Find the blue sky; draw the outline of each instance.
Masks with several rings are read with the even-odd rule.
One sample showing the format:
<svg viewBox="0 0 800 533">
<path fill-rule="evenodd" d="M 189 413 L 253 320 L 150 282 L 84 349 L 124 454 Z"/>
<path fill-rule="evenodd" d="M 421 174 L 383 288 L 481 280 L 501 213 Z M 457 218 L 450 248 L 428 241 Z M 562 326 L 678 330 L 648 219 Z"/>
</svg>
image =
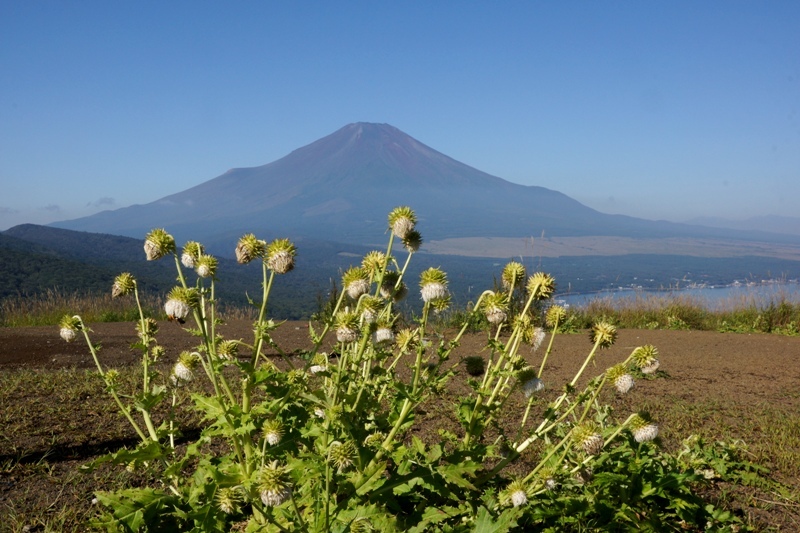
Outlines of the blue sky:
<svg viewBox="0 0 800 533">
<path fill-rule="evenodd" d="M 765 214 L 800 216 L 800 2 L 707 1 L 633 2 L 374 2 L 119 2 L 97 1 L 65 2 L 0 1 L 0 230 L 23 222 L 44 223 L 154 200 L 218 176 L 230 168 L 264 165 L 349 123 L 359 121 L 389 123 L 450 157 L 512 182 L 553 188 L 603 212 L 679 221 L 703 215 L 740 219 Z"/>
</svg>

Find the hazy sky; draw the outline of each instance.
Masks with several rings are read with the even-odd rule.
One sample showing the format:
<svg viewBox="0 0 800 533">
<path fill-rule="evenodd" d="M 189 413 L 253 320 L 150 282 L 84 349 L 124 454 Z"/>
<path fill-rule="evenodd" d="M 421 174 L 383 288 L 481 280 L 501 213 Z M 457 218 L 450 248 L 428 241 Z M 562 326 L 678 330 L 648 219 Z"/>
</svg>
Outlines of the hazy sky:
<svg viewBox="0 0 800 533">
<path fill-rule="evenodd" d="M 553 188 L 603 212 L 681 221 L 701 214 L 738 218 L 767 214 L 800 215 L 800 1 L 538 2 L 408 1 L 322 2 L 72 1 L 0 1 L 0 230 L 23 222 L 44 223 L 154 200 L 211 179 L 231 168 L 264 165 L 349 123 L 360 121 L 389 123 L 435 149 L 476 168 L 514 182 Z"/>
</svg>

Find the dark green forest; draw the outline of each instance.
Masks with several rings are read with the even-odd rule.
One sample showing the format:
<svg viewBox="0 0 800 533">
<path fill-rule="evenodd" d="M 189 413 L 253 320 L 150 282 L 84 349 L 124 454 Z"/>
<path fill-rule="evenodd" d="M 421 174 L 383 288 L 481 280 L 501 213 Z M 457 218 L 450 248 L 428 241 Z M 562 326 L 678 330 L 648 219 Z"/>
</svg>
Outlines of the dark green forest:
<svg viewBox="0 0 800 533">
<path fill-rule="evenodd" d="M 124 237 L 79 232 L 25 224 L 0 234 L 0 299 L 20 295 L 36 295 L 55 288 L 63 292 L 100 293 L 109 291 L 115 275 L 129 271 L 136 277 L 142 292 L 164 294 L 176 283 L 175 261 L 166 258 L 156 262 L 146 262 L 141 240 Z M 683 287 L 694 282 L 720 286 L 739 281 L 800 277 L 800 262 L 759 257 L 723 258 L 704 258 L 668 255 L 625 255 L 621 256 L 590 256 L 555 258 L 521 258 L 530 273 L 541 270 L 556 276 L 559 293 L 588 293 L 623 287 L 640 287 L 644 290 Z M 296 269 L 277 279 L 271 295 L 270 308 L 272 316 L 282 319 L 302 319 L 319 310 L 339 284 L 342 272 L 350 266 L 360 263 L 360 258 L 372 248 L 306 240 L 296 243 L 298 250 Z M 431 265 L 447 271 L 455 305 L 464 306 L 487 288 L 493 288 L 506 261 L 492 259 L 437 255 L 420 252 L 412 260 L 407 281 L 410 291 L 404 307 L 413 312 L 419 305 L 416 283 L 419 273 Z M 248 295 L 257 300 L 261 292 L 261 266 L 256 264 L 240 265 L 230 258 L 221 257 L 219 263 L 217 292 L 220 303 L 246 305 Z M 396 251 L 398 261 L 404 262 L 406 252 L 401 249 Z M 230 248 L 231 258 L 235 245 L 233 241 Z"/>
</svg>

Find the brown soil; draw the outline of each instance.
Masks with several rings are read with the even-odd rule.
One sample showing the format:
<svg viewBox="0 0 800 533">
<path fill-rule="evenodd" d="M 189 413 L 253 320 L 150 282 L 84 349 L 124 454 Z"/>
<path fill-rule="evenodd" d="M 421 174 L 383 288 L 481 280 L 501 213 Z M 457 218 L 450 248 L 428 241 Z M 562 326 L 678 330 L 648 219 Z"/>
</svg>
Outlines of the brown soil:
<svg viewBox="0 0 800 533">
<path fill-rule="evenodd" d="M 626 413 L 644 406 L 658 419 L 668 406 L 685 405 L 687 410 L 702 404 L 708 420 L 699 424 L 683 421 L 676 428 L 660 420 L 664 446 L 675 448 L 690 432 L 700 432 L 709 440 L 749 439 L 772 421 L 761 419 L 771 406 L 780 406 L 784 412 L 800 412 L 800 337 L 759 334 L 740 334 L 692 331 L 620 330 L 616 344 L 599 354 L 590 374 L 595 375 L 625 358 L 636 346 L 653 343 L 659 350 L 663 379 L 639 380 L 634 390 L 623 398 L 611 398 L 617 411 Z M 91 427 L 91 420 L 72 428 L 75 434 L 69 443 L 55 435 L 65 421 L 48 419 L 43 409 L 33 408 L 30 412 L 38 418 L 29 422 L 38 429 L 51 428 L 53 445 L 42 448 L 41 441 L 21 435 L 0 435 L 0 516 L 4 511 L 3 504 L 41 490 L 51 499 L 65 499 L 63 485 L 72 482 L 78 466 L 125 441 L 103 442 L 105 433 Z M 93 369 L 95 365 L 82 339 L 69 344 L 60 339 L 57 327 L 0 328 L 0 372 L 18 369 L 55 370 L 64 368 Z M 588 336 L 583 333 L 556 337 L 544 380 L 552 392 L 572 377 L 591 347 Z M 137 365 L 140 357 L 129 347 L 135 336 L 132 323 L 91 324 L 93 342 L 102 342 L 101 359 L 106 367 Z M 786 531 L 800 531 L 800 513 L 796 502 L 784 502 L 767 495 L 774 505 L 744 510 L 753 519 L 777 526 Z M 306 322 L 286 322 L 274 332 L 275 341 L 289 354 L 311 347 Z M 160 324 L 159 343 L 167 348 L 168 364 L 183 350 L 190 349 L 198 341 L 176 323 Z M 44 478 L 51 486 L 32 486 L 33 479 L 6 466 L 21 459 L 24 464 L 47 459 L 49 472 Z M 774 477 L 797 491 L 800 484 L 796 472 L 771 463 L 767 449 L 755 455 L 756 461 L 772 469 Z M 454 363 L 469 355 L 488 355 L 485 348 L 486 335 L 481 333 L 467 335 L 453 357 Z M 252 339 L 252 324 L 247 321 L 234 321 L 219 328 L 224 338 Z M 57 401 L 28 390 L 18 395 L 19 401 Z M 525 352 L 531 363 L 538 366 L 549 338 L 538 352 Z M 78 485 L 72 492 L 89 491 L 83 497 L 90 498 L 92 488 Z M 464 375 L 455 377 L 457 387 L 463 386 Z M 126 434 L 122 420 L 119 432 Z M 89 413 L 99 407 L 86 407 Z M 75 418 L 91 416 L 84 413 Z M 15 406 L 3 406 L 2 411 Z"/>
</svg>

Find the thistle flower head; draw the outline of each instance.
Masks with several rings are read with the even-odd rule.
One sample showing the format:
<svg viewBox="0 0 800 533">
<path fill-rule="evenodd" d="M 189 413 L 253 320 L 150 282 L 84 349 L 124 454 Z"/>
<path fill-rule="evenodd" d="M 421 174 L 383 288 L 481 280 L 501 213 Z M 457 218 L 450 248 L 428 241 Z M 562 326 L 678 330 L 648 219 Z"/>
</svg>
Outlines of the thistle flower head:
<svg viewBox="0 0 800 533">
<path fill-rule="evenodd" d="M 390 344 L 395 338 L 391 321 L 384 319 L 379 319 L 376 324 L 375 332 L 373 332 L 372 339 L 375 344 Z"/>
<path fill-rule="evenodd" d="M 510 289 L 512 287 L 519 287 L 521 282 L 526 277 L 526 270 L 523 264 L 515 261 L 511 261 L 506 264 L 502 272 L 501 277 L 502 284 L 506 289 Z"/>
<path fill-rule="evenodd" d="M 132 274 L 126 272 L 120 274 L 116 277 L 112 286 L 112 298 L 117 298 L 117 297 L 129 294 L 135 290 L 136 282 Z"/>
<path fill-rule="evenodd" d="M 280 505 L 290 497 L 290 485 L 287 479 L 287 474 L 286 469 L 280 466 L 277 461 L 272 461 L 269 465 L 265 466 L 260 472 L 259 476 L 260 480 L 258 488 L 262 502 L 266 507 L 276 507 Z"/>
<path fill-rule="evenodd" d="M 654 440 L 658 435 L 658 424 L 653 423 L 649 415 L 645 413 L 641 413 L 633 416 L 629 423 L 630 430 L 633 434 L 635 440 L 640 443 Z"/>
<path fill-rule="evenodd" d="M 241 490 L 236 487 L 223 487 L 218 490 L 215 497 L 216 507 L 226 514 L 234 514 L 238 511 L 243 500 Z"/>
<path fill-rule="evenodd" d="M 362 267 L 351 267 L 343 274 L 342 281 L 342 285 L 349 298 L 356 300 L 362 295 L 368 293 L 370 286 L 368 272 Z"/>
<path fill-rule="evenodd" d="M 407 287 L 401 280 L 399 272 L 392 270 L 388 270 L 384 274 L 380 290 L 380 295 L 386 299 L 391 299 L 395 302 L 402 300 L 407 294 Z"/>
<path fill-rule="evenodd" d="M 145 253 L 148 261 L 157 260 L 168 254 L 175 252 L 176 248 L 174 238 L 162 228 L 155 228 L 145 237 L 144 248 Z"/>
<path fill-rule="evenodd" d="M 328 360 L 327 353 L 323 352 L 318 352 L 313 358 L 309 370 L 312 374 L 316 374 L 327 370 Z"/>
<path fill-rule="evenodd" d="M 204 249 L 203 245 L 195 241 L 188 241 L 183 248 L 181 258 L 181 262 L 183 266 L 190 269 L 194 269 L 196 266 L 197 259 L 204 254 Z"/>
<path fill-rule="evenodd" d="M 658 357 L 658 350 L 652 345 L 645 345 L 635 348 L 632 354 L 632 359 L 635 365 L 645 374 L 652 374 L 656 372 L 660 365 Z"/>
<path fill-rule="evenodd" d="M 385 268 L 388 259 L 385 253 L 378 251 L 371 251 L 366 254 L 362 260 L 362 266 L 370 278 L 375 279 L 380 272 Z"/>
<path fill-rule="evenodd" d="M 556 286 L 555 279 L 548 274 L 542 272 L 538 272 L 529 277 L 527 284 L 527 290 L 530 296 L 536 300 L 543 300 L 551 298 L 555 290 Z"/>
<path fill-rule="evenodd" d="M 364 446 L 371 449 L 376 450 L 380 448 L 386 437 L 385 433 L 379 432 L 374 432 L 367 436 L 364 441 Z"/>
<path fill-rule="evenodd" d="M 335 466 L 340 473 L 352 465 L 356 454 L 356 448 L 352 441 L 338 442 L 340 441 L 333 441 L 330 446 L 328 452 L 329 461 Z"/>
<path fill-rule="evenodd" d="M 358 339 L 359 333 L 359 318 L 357 314 L 346 309 L 337 313 L 334 320 L 334 324 L 336 329 L 337 340 L 340 342 L 353 342 Z"/>
<path fill-rule="evenodd" d="M 152 348 L 151 353 L 152 361 L 156 363 L 159 359 L 165 355 L 166 351 L 164 347 L 159 345 L 157 345 Z"/>
<path fill-rule="evenodd" d="M 604 444 L 603 438 L 597 425 L 592 422 L 587 422 L 574 428 L 572 436 L 574 443 L 586 453 L 590 455 L 597 455 L 602 451 Z"/>
<path fill-rule="evenodd" d="M 535 327 L 532 333 L 532 338 L 530 343 L 532 346 L 534 351 L 538 350 L 545 338 L 545 333 L 542 327 Z"/>
<path fill-rule="evenodd" d="M 76 338 L 77 334 L 82 328 L 82 322 L 79 316 L 75 315 L 76 316 L 64 315 L 59 324 L 61 338 L 67 342 L 71 342 Z"/>
<path fill-rule="evenodd" d="M 546 312 L 545 317 L 545 322 L 548 327 L 554 328 L 565 321 L 567 313 L 565 308 L 560 305 L 554 304 L 549 307 Z"/>
<path fill-rule="evenodd" d="M 138 337 L 143 341 L 147 338 L 152 338 L 157 334 L 158 330 L 158 325 L 157 321 L 153 319 L 148 317 L 143 320 L 136 323 L 135 328 Z"/>
<path fill-rule="evenodd" d="M 195 263 L 196 267 L 195 269 L 198 276 L 202 278 L 213 277 L 215 276 L 217 270 L 218 262 L 214 256 L 202 254 L 198 257 Z"/>
<path fill-rule="evenodd" d="M 437 268 L 431 267 L 421 273 L 420 280 L 421 295 L 424 302 L 433 302 L 447 298 L 448 294 L 447 285 L 447 276 L 443 271 Z"/>
<path fill-rule="evenodd" d="M 237 359 L 239 351 L 239 342 L 232 340 L 221 340 L 217 346 L 217 351 L 216 349 L 217 356 L 224 360 L 229 361 L 233 361 Z"/>
<path fill-rule="evenodd" d="M 401 353 L 412 351 L 418 346 L 419 340 L 419 330 L 417 329 L 404 328 L 397 332 L 395 337 L 395 341 Z"/>
<path fill-rule="evenodd" d="M 553 467 L 546 466 L 541 468 L 537 474 L 537 478 L 541 481 L 544 486 L 545 490 L 554 490 L 558 484 L 556 478 L 556 471 Z"/>
<path fill-rule="evenodd" d="M 511 482 L 507 488 L 501 493 L 501 502 L 505 505 L 511 505 L 514 507 L 518 507 L 528 502 L 528 489 L 522 480 L 516 480 Z"/>
<path fill-rule="evenodd" d="M 613 383 L 618 392 L 625 394 L 633 387 L 635 383 L 633 378 L 629 372 L 626 366 L 621 363 L 610 368 L 606 372 L 606 377 L 609 382 Z"/>
<path fill-rule="evenodd" d="M 488 321 L 492 324 L 500 324 L 506 321 L 508 308 L 508 296 L 502 292 L 490 292 L 484 296 L 482 303 L 482 309 Z"/>
<path fill-rule="evenodd" d="M 435 314 L 439 314 L 444 312 L 448 310 L 451 304 L 451 296 L 448 292 L 445 297 L 441 298 L 436 298 L 430 302 L 432 310 Z"/>
<path fill-rule="evenodd" d="M 361 312 L 361 315 L 366 323 L 372 323 L 376 321 L 381 310 L 384 306 L 384 300 L 380 297 L 365 295 L 359 299 L 359 308 Z"/>
<path fill-rule="evenodd" d="M 165 305 L 165 313 L 170 320 L 176 320 L 182 324 L 185 319 L 191 310 L 199 304 L 199 294 L 197 289 L 178 286 L 172 289 L 168 295 Z"/>
<path fill-rule="evenodd" d="M 194 376 L 194 370 L 199 363 L 199 354 L 196 352 L 182 352 L 179 357 L 178 361 L 174 366 L 170 378 L 171 382 L 176 386 L 179 386 L 192 380 Z"/>
<path fill-rule="evenodd" d="M 420 233 L 416 230 L 410 230 L 402 240 L 404 247 L 411 253 L 415 253 L 419 250 L 423 243 L 423 239 Z"/>
<path fill-rule="evenodd" d="M 238 264 L 246 264 L 259 257 L 264 257 L 266 250 L 266 242 L 262 240 L 257 239 L 255 235 L 251 233 L 243 236 L 239 239 L 235 252 Z"/>
<path fill-rule="evenodd" d="M 289 239 L 282 238 L 272 241 L 266 248 L 266 262 L 269 269 L 278 274 L 283 274 L 287 273 L 293 269 L 296 253 L 296 248 Z"/>
<path fill-rule="evenodd" d="M 105 374 L 105 378 L 108 385 L 113 389 L 118 385 L 120 377 L 120 373 L 115 369 L 108 369 Z"/>
<path fill-rule="evenodd" d="M 530 398 L 533 394 L 542 390 L 545 388 L 544 384 L 541 379 L 538 378 L 537 373 L 533 367 L 525 367 L 517 373 L 517 380 L 521 387 L 526 398 Z"/>
<path fill-rule="evenodd" d="M 369 533 L 375 530 L 370 520 L 366 517 L 361 516 L 356 518 L 350 523 L 349 528 L 350 533 Z"/>
<path fill-rule="evenodd" d="M 600 348 L 607 348 L 614 344 L 617 336 L 617 327 L 610 323 L 605 321 L 600 321 L 593 325 L 590 331 L 590 339 L 593 344 L 597 343 Z"/>
<path fill-rule="evenodd" d="M 405 239 L 410 231 L 413 231 L 417 220 L 415 213 L 409 206 L 401 206 L 393 209 L 388 216 L 389 229 L 393 232 L 394 235 L 401 239 Z"/>
<path fill-rule="evenodd" d="M 262 429 L 263 434 L 266 441 L 269 445 L 274 446 L 280 442 L 284 434 L 283 424 L 279 420 L 271 419 L 265 422 Z"/>
</svg>

